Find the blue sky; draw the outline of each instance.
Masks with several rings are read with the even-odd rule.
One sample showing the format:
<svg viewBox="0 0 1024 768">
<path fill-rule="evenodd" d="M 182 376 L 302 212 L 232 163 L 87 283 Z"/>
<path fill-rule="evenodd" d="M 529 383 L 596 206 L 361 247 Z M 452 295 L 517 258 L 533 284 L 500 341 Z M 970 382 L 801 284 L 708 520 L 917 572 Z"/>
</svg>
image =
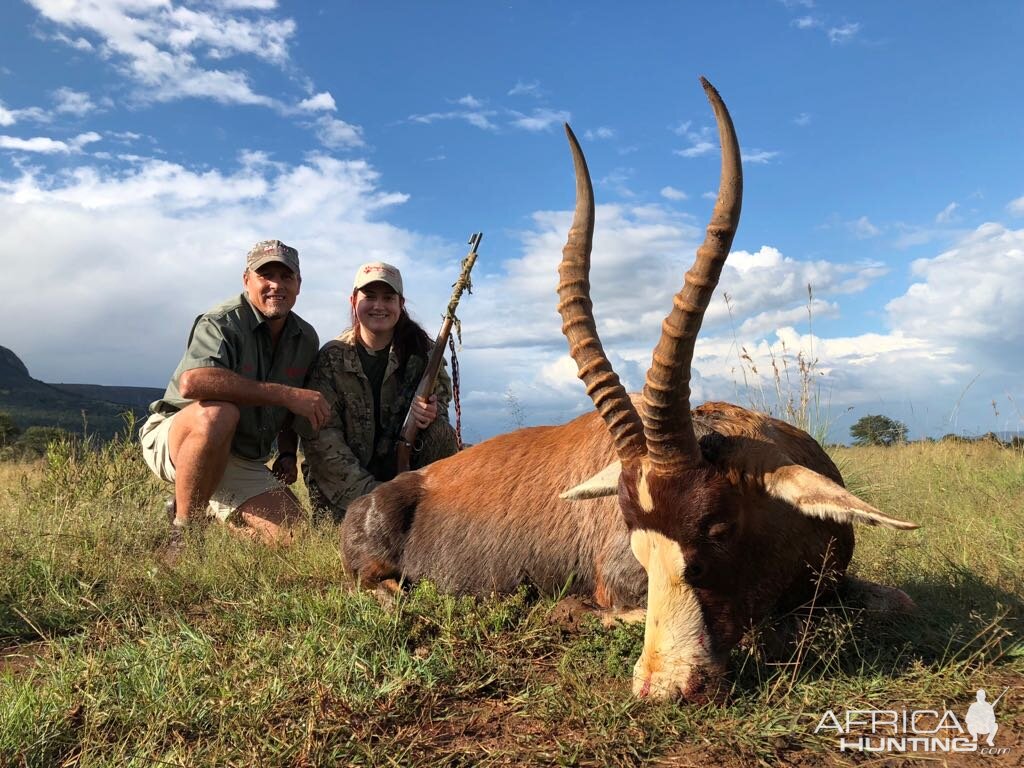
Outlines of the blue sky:
<svg viewBox="0 0 1024 768">
<path fill-rule="evenodd" d="M 640 388 L 660 324 L 708 220 L 720 162 L 713 120 L 696 78 L 703 73 L 717 86 L 733 114 L 745 158 L 745 197 L 740 228 L 695 354 L 695 397 L 778 407 L 771 366 L 811 359 L 835 440 L 861 415 L 883 413 L 907 422 L 913 437 L 1019 429 L 1024 421 L 1023 350 L 1024 198 L 1021 34 L 1024 8 L 1020 3 L 820 2 L 683 3 L 279 2 L 268 0 L 9 0 L 0 9 L 0 245 L 14 271 L 2 344 L 16 350 L 37 378 L 53 381 L 163 386 L 178 359 L 194 314 L 239 290 L 244 252 L 258 239 L 275 236 L 300 248 L 305 283 L 296 308 L 327 340 L 347 326 L 347 297 L 356 265 L 380 257 L 403 268 L 411 311 L 433 332 L 472 231 L 485 231 L 474 294 L 464 300 L 463 407 L 467 439 L 479 440 L 514 425 L 561 422 L 589 408 L 561 337 L 555 305 L 556 268 L 573 204 L 571 165 L 560 124 L 571 122 L 588 156 L 598 204 L 593 282 L 597 316 L 612 362 L 631 388 Z"/>
</svg>

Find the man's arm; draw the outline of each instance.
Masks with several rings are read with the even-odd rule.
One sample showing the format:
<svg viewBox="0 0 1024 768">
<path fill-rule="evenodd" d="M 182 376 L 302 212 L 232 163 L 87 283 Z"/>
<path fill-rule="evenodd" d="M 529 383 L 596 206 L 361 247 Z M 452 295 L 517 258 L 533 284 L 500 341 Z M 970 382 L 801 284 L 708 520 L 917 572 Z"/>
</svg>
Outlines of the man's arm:
<svg viewBox="0 0 1024 768">
<path fill-rule="evenodd" d="M 286 408 L 292 413 L 308 420 L 315 431 L 320 429 L 328 418 L 330 409 L 324 397 L 317 391 L 268 382 L 255 381 L 227 369 L 218 367 L 205 367 L 186 370 L 180 374 L 179 387 L 182 397 L 192 400 L 219 400 L 247 406 L 277 406 Z"/>
</svg>

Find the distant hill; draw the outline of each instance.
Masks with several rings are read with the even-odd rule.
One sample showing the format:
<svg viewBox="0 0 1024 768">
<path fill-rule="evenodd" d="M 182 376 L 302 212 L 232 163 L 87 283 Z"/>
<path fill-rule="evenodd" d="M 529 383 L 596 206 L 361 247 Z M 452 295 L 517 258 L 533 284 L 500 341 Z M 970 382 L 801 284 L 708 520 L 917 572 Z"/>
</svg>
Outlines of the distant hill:
<svg viewBox="0 0 1024 768">
<path fill-rule="evenodd" d="M 24 429 L 31 426 L 54 426 L 81 433 L 85 427 L 89 433 L 105 440 L 124 428 L 123 412 L 133 411 L 137 418 L 145 418 L 147 404 L 163 395 L 163 390 L 152 388 L 69 384 L 51 385 L 33 378 L 24 364 L 12 350 L 0 345 L 0 410 L 8 413 L 18 426 Z"/>
<path fill-rule="evenodd" d="M 150 403 L 163 397 L 165 390 L 161 388 L 145 387 L 113 386 L 86 384 L 50 383 L 50 386 L 76 396 L 84 397 L 88 399 L 99 400 L 147 409 Z"/>
</svg>

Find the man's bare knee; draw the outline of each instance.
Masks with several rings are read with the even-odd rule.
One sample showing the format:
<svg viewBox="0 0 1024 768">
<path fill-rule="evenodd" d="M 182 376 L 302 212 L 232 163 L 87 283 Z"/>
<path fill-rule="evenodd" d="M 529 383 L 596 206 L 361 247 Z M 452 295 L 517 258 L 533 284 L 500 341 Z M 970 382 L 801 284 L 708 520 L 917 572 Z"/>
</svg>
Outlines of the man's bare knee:
<svg viewBox="0 0 1024 768">
<path fill-rule="evenodd" d="M 240 410 L 236 404 L 224 401 L 199 401 L 191 404 L 174 416 L 169 436 L 169 447 L 172 461 L 176 466 L 178 450 L 183 443 L 197 441 L 204 446 L 223 446 L 226 450 L 237 427 L 240 417 Z"/>
<path fill-rule="evenodd" d="M 233 434 L 238 424 L 240 417 L 240 408 L 233 403 L 224 401 L 201 401 L 195 404 L 198 408 L 195 414 L 193 422 L 193 432 L 197 431 L 211 439 L 218 440 Z"/>
</svg>

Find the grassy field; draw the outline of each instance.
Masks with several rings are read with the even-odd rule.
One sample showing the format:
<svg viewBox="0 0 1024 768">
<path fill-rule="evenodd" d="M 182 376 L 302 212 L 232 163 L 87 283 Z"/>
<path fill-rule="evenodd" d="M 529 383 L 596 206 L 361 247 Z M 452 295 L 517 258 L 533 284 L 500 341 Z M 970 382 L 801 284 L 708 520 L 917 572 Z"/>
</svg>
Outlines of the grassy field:
<svg viewBox="0 0 1024 768">
<path fill-rule="evenodd" d="M 792 658 L 769 660 L 756 640 L 733 653 L 733 691 L 726 705 L 697 707 L 640 702 L 630 695 L 630 674 L 642 641 L 642 626 L 603 628 L 589 617 L 574 625 L 558 620 L 553 600 L 521 594 L 482 601 L 444 595 L 423 583 L 392 604 L 353 589 L 342 569 L 334 530 L 312 527 L 288 551 L 273 551 L 231 538 L 217 527 L 190 541 L 180 560 L 169 566 L 160 553 L 167 536 L 161 505 L 167 491 L 151 478 L 132 446 L 115 444 L 84 458 L 68 448 L 53 449 L 43 465 L 0 465 L 0 766 L 503 765 L 901 765 L 905 757 L 839 752 L 834 733 L 813 733 L 826 709 L 953 709 L 962 716 L 980 686 L 995 695 L 1010 686 L 997 709 L 1003 755 L 938 756 L 927 765 L 1019 765 L 1024 756 L 1024 455 L 989 444 L 936 443 L 882 448 L 835 449 L 834 456 L 853 490 L 888 513 L 922 523 L 919 532 L 860 529 L 854 569 L 858 575 L 905 589 L 921 607 L 916 616 L 880 618 L 851 608 L 830 610 L 815 620 Z"/>
</svg>

